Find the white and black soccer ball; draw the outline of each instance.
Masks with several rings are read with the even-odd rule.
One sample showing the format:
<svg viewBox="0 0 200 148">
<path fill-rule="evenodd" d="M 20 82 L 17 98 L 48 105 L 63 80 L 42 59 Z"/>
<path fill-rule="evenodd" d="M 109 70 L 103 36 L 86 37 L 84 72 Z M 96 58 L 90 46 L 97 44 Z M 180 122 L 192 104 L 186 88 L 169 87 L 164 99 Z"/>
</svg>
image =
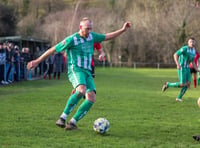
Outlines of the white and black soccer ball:
<svg viewBox="0 0 200 148">
<path fill-rule="evenodd" d="M 104 134 L 109 130 L 110 126 L 110 124 L 108 120 L 104 118 L 101 117 L 101 118 L 96 119 L 94 122 L 93 128 L 95 132 L 96 130 L 97 133 Z"/>
</svg>

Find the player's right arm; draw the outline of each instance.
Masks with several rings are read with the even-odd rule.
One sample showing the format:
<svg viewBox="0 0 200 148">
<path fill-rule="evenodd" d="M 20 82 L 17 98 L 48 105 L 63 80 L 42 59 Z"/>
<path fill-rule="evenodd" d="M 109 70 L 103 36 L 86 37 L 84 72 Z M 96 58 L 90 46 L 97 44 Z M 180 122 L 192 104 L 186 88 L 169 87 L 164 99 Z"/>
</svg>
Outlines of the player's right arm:
<svg viewBox="0 0 200 148">
<path fill-rule="evenodd" d="M 180 69 L 181 67 L 178 62 L 179 57 L 176 52 L 175 54 L 174 52 L 174 60 L 177 66 L 177 69 Z"/>
<path fill-rule="evenodd" d="M 181 63 L 179 63 L 179 56 L 180 56 L 186 53 L 187 51 L 187 47 L 189 46 L 184 46 L 182 47 L 174 53 L 174 60 L 177 66 L 177 69 L 180 69 L 181 67 Z"/>
<path fill-rule="evenodd" d="M 52 47 L 45 52 L 39 57 L 36 59 L 29 62 L 28 61 L 27 68 L 28 70 L 32 69 L 38 66 L 39 62 L 40 63 L 46 59 L 56 51 L 55 47 L 54 46 Z"/>
</svg>

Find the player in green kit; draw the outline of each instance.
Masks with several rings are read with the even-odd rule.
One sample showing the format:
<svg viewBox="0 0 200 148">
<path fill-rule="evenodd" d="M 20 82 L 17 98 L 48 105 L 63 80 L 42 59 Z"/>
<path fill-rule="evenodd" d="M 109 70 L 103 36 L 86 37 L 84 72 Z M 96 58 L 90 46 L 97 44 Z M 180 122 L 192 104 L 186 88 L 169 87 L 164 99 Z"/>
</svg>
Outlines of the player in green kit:
<svg viewBox="0 0 200 148">
<path fill-rule="evenodd" d="M 118 36 L 124 32 L 131 27 L 131 23 L 129 22 L 124 23 L 123 27 L 117 31 L 105 34 L 99 34 L 91 31 L 93 26 L 92 21 L 88 18 L 83 18 L 80 23 L 80 27 L 79 31 L 72 35 L 67 37 L 61 42 L 47 50 L 45 53 L 35 60 L 28 63 L 27 68 L 29 69 L 37 67 L 38 64 L 55 52 L 60 52 L 64 50 L 67 52 L 68 60 L 68 77 L 74 88 L 76 90 L 75 93 L 70 96 L 67 102 L 63 112 L 60 117 L 56 122 L 56 125 L 60 127 L 67 129 L 65 130 L 70 130 L 77 129 L 76 123 L 85 116 L 92 106 L 96 99 L 96 90 L 93 78 L 91 72 L 92 68 L 91 65 L 93 53 L 93 44 L 96 42 L 100 42 L 112 39 Z M 86 98 L 81 104 L 74 115 L 69 122 L 65 125 L 68 116 L 72 110 L 73 110 L 84 95 Z"/>
<path fill-rule="evenodd" d="M 173 83 L 169 82 L 165 82 L 165 83 L 162 88 L 163 93 L 167 88 L 172 87 L 180 87 L 181 89 L 180 93 L 179 94 L 176 99 L 176 101 L 182 101 L 182 98 L 186 91 L 190 86 L 191 79 L 191 75 L 189 65 L 192 62 L 194 68 L 198 71 L 199 71 L 195 63 L 194 62 L 194 58 L 196 54 L 196 51 L 195 46 L 196 42 L 194 38 L 190 37 L 188 41 L 188 45 L 186 46 L 181 47 L 174 55 L 174 60 L 177 66 L 177 67 L 179 82 L 175 82 Z"/>
</svg>

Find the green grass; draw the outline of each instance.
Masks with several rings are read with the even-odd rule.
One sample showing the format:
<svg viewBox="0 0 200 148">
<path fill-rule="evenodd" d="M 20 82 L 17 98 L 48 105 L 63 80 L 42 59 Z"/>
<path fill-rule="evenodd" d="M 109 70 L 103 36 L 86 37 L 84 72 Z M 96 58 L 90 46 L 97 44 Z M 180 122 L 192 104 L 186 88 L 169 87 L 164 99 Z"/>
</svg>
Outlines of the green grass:
<svg viewBox="0 0 200 148">
<path fill-rule="evenodd" d="M 164 93 L 161 92 L 161 87 L 165 81 L 177 82 L 177 74 L 175 69 L 143 69 L 111 68 L 96 68 L 96 76 L 95 81 L 97 89 L 97 100 L 90 112 L 78 123 L 79 131 L 65 131 L 55 126 L 55 122 L 63 111 L 67 99 L 71 92 L 72 88 L 71 83 L 67 80 L 67 76 L 63 74 L 60 81 L 54 80 L 45 80 L 25 81 L 4 87 L 0 87 L 0 147 L 5 148 L 19 148 L 23 147 L 44 148 L 44 147 L 53 148 L 71 147 L 75 148 L 79 147 L 83 148 L 94 147 L 105 148 L 110 147 L 119 148 L 117 147 L 143 148 L 162 147 L 166 148 L 177 147 L 185 148 L 192 147 L 200 147 L 200 143 L 193 140 L 191 135 L 200 134 L 200 110 L 197 105 L 197 98 L 199 97 L 200 87 L 195 90 L 192 83 L 191 87 L 185 94 L 183 102 L 176 102 L 175 99 L 181 89 L 175 88 L 170 88 Z M 103 136 L 95 133 L 92 128 L 94 120 L 100 117 L 104 117 L 108 119 L 111 127 L 107 134 Z M 70 119 L 74 112 L 71 113 L 69 119 Z"/>
</svg>

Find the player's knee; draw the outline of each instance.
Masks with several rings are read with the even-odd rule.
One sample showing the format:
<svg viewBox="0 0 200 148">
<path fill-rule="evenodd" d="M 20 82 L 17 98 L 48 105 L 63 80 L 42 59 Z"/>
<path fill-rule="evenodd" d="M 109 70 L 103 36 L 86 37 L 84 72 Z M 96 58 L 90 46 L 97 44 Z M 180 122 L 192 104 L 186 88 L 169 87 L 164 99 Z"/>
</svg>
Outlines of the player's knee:
<svg viewBox="0 0 200 148">
<path fill-rule="evenodd" d="M 80 95 L 84 96 L 86 92 L 86 87 L 83 85 L 81 85 L 76 88 L 76 89 L 79 93 Z"/>
<path fill-rule="evenodd" d="M 90 101 L 94 103 L 96 100 L 96 95 L 94 91 L 90 91 L 92 92 L 87 92 L 86 94 L 86 98 Z"/>
<path fill-rule="evenodd" d="M 83 96 L 85 95 L 86 91 L 84 90 L 79 90 L 79 94 Z"/>
</svg>

